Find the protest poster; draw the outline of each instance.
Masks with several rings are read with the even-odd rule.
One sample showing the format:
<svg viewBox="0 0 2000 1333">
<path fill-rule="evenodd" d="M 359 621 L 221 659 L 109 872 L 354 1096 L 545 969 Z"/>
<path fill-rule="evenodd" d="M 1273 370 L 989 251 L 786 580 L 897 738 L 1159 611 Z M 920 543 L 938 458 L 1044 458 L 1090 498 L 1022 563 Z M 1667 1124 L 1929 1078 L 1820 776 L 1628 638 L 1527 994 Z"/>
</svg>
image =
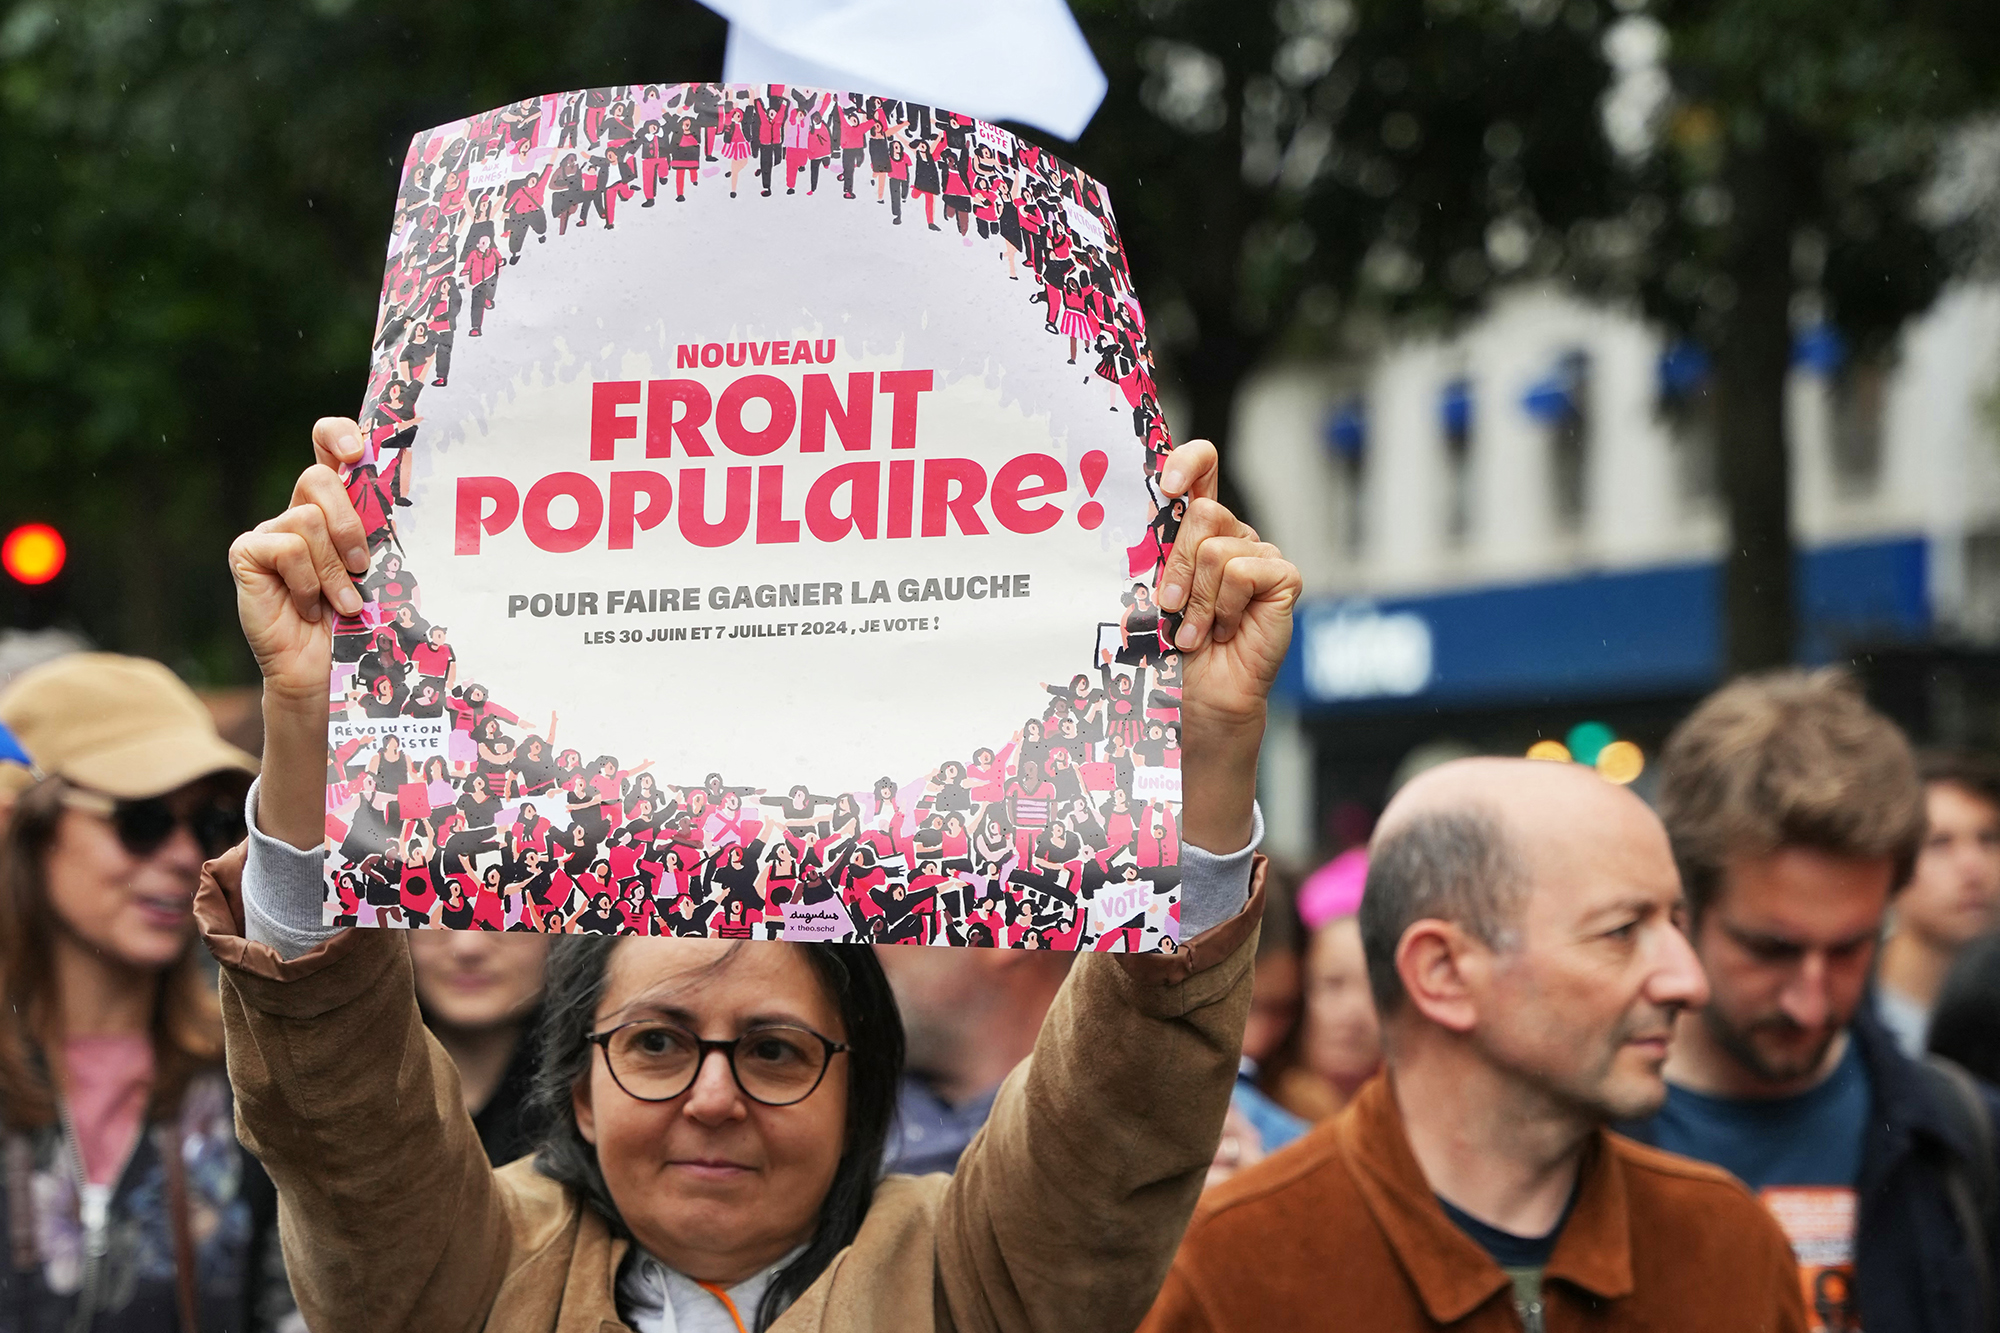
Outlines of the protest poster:
<svg viewBox="0 0 2000 1333">
<path fill-rule="evenodd" d="M 801 87 L 658 83 L 536 97 L 416 135 L 403 168 L 361 424 L 367 451 L 344 477 L 372 543 L 363 614 L 337 623 L 329 704 L 327 919 L 352 924 L 1078 949 L 1173 949 L 1179 928 L 1179 666 L 1150 593 L 1179 518 L 1154 481 L 1168 447 L 1142 317 L 1103 186 L 1025 139 L 943 109 Z"/>
</svg>

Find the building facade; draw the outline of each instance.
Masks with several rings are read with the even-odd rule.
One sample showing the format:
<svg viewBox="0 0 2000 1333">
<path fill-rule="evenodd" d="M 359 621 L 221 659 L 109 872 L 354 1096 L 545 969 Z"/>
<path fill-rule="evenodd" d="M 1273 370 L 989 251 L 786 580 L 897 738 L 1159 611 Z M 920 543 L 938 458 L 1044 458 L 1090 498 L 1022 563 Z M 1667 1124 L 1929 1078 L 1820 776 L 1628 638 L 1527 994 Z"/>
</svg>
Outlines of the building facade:
<svg viewBox="0 0 2000 1333">
<path fill-rule="evenodd" d="M 1544 289 L 1513 292 L 1453 338 L 1401 342 L 1367 366 L 1279 366 L 1257 376 L 1239 398 L 1229 465 L 1262 530 L 1299 564 L 1307 587 L 1271 746 L 1268 812 L 1276 848 L 1301 857 L 1342 843 L 1412 762 L 1450 751 L 1512 753 L 1577 732 L 1586 760 L 1605 736 L 1628 739 L 1649 755 L 1688 704 L 1722 680 L 1721 558 L 1727 533 L 1716 491 L 1714 411 L 1704 356 L 1630 316 Z M 2000 640 L 2000 287 L 1954 288 L 1880 357 L 1854 358 L 1826 328 L 1800 334 L 1789 391 L 1802 661 L 1864 660 L 1949 647 L 1963 654 Z"/>
</svg>

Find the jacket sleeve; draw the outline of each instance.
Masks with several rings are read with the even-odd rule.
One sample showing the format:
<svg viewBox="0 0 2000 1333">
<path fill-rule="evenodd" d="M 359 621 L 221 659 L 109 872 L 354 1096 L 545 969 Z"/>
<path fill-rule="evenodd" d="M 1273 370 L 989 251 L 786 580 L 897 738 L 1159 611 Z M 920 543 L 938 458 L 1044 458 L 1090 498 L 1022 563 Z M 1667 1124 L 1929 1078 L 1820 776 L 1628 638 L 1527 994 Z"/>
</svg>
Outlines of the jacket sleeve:
<svg viewBox="0 0 2000 1333">
<path fill-rule="evenodd" d="M 959 1330 L 1132 1330 L 1153 1302 L 1202 1188 L 1231 1095 L 1249 1003 L 1265 864 L 1257 858 L 1249 900 L 1241 911 L 1168 956 L 1080 955 L 1044 1023 L 1033 1053 L 1002 1085 L 988 1123 L 966 1152 L 941 1204 L 937 1233 L 938 1327 Z"/>
<path fill-rule="evenodd" d="M 228 1069 L 235 1094 L 238 1135 L 276 1182 L 286 1270 L 309 1328 L 468 1332 L 483 1327 L 509 1261 L 511 1230 L 494 1176 L 463 1103 L 455 1067 L 420 1022 L 406 941 L 398 931 L 349 930 L 291 962 L 243 936 L 240 892 L 245 852 L 241 846 L 204 868 L 195 910 L 205 941 L 223 966 L 220 985 Z"/>
</svg>

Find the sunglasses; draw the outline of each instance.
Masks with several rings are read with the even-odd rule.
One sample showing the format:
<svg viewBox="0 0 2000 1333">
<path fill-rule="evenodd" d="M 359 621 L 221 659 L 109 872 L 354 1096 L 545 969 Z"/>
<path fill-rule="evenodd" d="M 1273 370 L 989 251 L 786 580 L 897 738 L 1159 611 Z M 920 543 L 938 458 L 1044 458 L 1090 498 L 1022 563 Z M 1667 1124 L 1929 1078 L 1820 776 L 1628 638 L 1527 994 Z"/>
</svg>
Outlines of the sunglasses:
<svg viewBox="0 0 2000 1333">
<path fill-rule="evenodd" d="M 106 818 L 126 852 L 139 860 L 151 856 L 172 837 L 176 830 L 185 826 L 207 859 L 217 857 L 247 836 L 241 801 L 219 791 L 177 804 L 165 798 L 116 799 L 93 792 L 72 790 L 63 797 L 64 804 Z"/>
</svg>

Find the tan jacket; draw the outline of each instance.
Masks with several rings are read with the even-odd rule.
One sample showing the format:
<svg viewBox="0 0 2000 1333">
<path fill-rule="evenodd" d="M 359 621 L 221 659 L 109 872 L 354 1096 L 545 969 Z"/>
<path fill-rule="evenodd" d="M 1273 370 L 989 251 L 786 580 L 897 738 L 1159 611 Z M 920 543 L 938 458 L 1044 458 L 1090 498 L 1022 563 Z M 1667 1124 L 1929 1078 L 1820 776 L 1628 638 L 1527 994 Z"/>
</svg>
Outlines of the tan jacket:
<svg viewBox="0 0 2000 1333">
<path fill-rule="evenodd" d="M 482 1330 L 498 1333 L 609 1333 L 620 1328 L 613 1285 L 627 1246 L 600 1217 L 524 1160 L 493 1171 L 464 1109 L 454 1065 L 420 1023 L 405 937 L 396 931 L 352 930 L 290 963 L 241 934 L 241 848 L 205 868 L 195 910 L 207 943 L 220 962 L 227 1053 L 240 1135 L 278 1183 L 284 1254 L 300 1307 L 315 1333 Z M 1081 956 L 1042 1029 L 1033 1055 L 1010 1075 L 956 1175 L 885 1179 L 855 1240 L 773 1328 L 788 1333 L 816 1330 L 1131 1330 L 1150 1306 L 1199 1194 L 1230 1096 L 1247 1011 L 1264 870 L 1259 857 L 1246 909 L 1170 957 Z"/>
</svg>

